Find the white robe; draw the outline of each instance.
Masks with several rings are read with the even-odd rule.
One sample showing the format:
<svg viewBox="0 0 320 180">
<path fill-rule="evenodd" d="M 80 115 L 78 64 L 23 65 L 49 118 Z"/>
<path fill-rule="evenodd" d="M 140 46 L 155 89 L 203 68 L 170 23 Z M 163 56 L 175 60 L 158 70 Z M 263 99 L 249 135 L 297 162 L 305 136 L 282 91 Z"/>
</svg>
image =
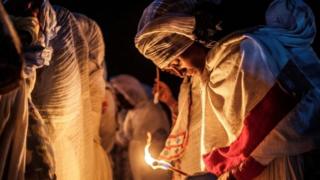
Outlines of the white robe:
<svg viewBox="0 0 320 180">
<path fill-rule="evenodd" d="M 104 95 L 105 87 L 103 76 L 104 48 L 104 44 L 102 34 L 97 24 L 85 16 L 74 14 L 63 8 L 57 7 L 56 10 L 58 24 L 61 28 L 57 35 L 51 42 L 54 50 L 50 66 L 44 68 L 39 71 L 35 87 L 32 95 L 33 101 L 45 121 L 53 127 L 50 133 L 50 137 L 53 143 L 56 166 L 56 170 L 57 178 L 62 180 L 77 179 L 112 179 L 110 172 L 110 166 L 105 153 L 100 144 L 99 129 L 101 117 L 101 108 Z"/>
<path fill-rule="evenodd" d="M 151 179 L 158 180 L 163 180 L 170 179 L 170 173 L 165 170 L 154 170 L 149 166 L 148 166 L 144 160 L 144 149 L 146 145 L 147 133 L 149 131 L 152 135 L 152 139 L 151 152 L 153 157 L 157 157 L 164 145 L 164 143 L 169 131 L 169 122 L 167 117 L 163 109 L 159 105 L 155 105 L 151 100 L 147 100 L 146 102 L 141 102 L 132 110 L 128 111 L 125 119 L 124 126 L 124 133 L 127 139 L 129 139 L 129 146 L 128 150 L 129 154 L 129 161 L 133 177 L 134 180 L 147 180 Z"/>
<path fill-rule="evenodd" d="M 251 157 L 259 164 L 266 167 L 256 179 L 299 179 L 303 177 L 302 170 L 303 164 L 300 155 L 318 147 L 317 140 L 320 136 L 319 131 L 320 126 L 315 120 L 319 117 L 318 112 L 320 106 L 319 101 L 320 95 L 318 79 L 314 72 L 320 71 L 320 64 L 315 56 L 307 60 L 298 56 L 294 59 L 278 58 L 276 62 L 268 52 L 263 50 L 262 45 L 254 38 L 258 35 L 245 35 L 232 37 L 211 50 L 207 58 L 206 70 L 203 74 L 202 99 L 203 114 L 202 125 L 203 129 L 202 142 L 202 154 L 205 155 L 206 167 L 209 171 L 218 174 L 220 170 L 225 170 L 229 168 L 239 168 L 240 173 L 244 171 L 244 167 Z M 265 121 L 273 121 L 278 112 L 288 113 L 280 119 L 273 129 L 269 130 L 264 138 L 258 141 L 252 150 L 246 151 L 256 140 L 257 135 L 252 128 L 256 128 L 263 132 L 269 123 Z M 284 102 L 280 99 L 274 99 L 268 95 L 275 92 L 274 87 L 279 84 L 282 88 L 282 94 L 298 98 L 302 92 L 301 98 L 294 104 L 290 101 Z M 250 124 L 248 118 L 263 125 L 257 127 Z M 276 103 L 288 103 L 274 109 Z M 258 106 L 262 102 L 268 102 L 269 106 Z M 290 110 L 284 110 L 286 106 L 295 105 Z M 242 141 L 249 136 L 249 141 Z M 219 160 L 221 154 L 224 160 Z M 300 78 L 300 71 L 303 74 Z M 272 119 L 263 119 L 269 117 Z"/>
</svg>

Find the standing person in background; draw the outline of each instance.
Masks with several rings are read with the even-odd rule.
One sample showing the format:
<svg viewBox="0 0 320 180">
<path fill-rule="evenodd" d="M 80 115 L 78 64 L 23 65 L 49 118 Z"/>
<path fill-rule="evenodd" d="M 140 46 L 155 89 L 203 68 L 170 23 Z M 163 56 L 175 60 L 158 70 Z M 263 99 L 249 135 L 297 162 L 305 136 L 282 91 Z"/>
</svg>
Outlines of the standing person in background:
<svg viewBox="0 0 320 180">
<path fill-rule="evenodd" d="M 27 71 L 26 63 L 23 57 L 21 41 L 16 32 L 11 21 L 1 2 L 0 5 L 0 74 L 1 72 L 0 79 L 0 179 L 6 179 L 19 180 L 25 178 L 26 154 L 26 143 L 29 119 L 29 106 L 28 102 L 30 99 L 30 94 L 32 90 L 32 86 L 31 83 L 35 80 L 31 76 L 27 76 L 26 69 Z M 54 172 L 46 171 L 49 178 L 53 178 Z M 45 147 L 46 141 L 42 141 Z M 48 165 L 53 162 L 47 161 Z M 53 155 L 51 154 L 43 154 L 46 155 Z"/>
<path fill-rule="evenodd" d="M 32 71 L 37 68 L 35 79 L 34 88 L 30 97 L 33 105 L 32 108 L 37 111 L 37 118 L 42 119 L 53 150 L 55 167 L 54 171 L 57 179 L 112 179 L 108 165 L 106 155 L 100 143 L 99 131 L 100 127 L 102 103 L 105 92 L 105 82 L 103 77 L 104 71 L 104 43 L 102 34 L 99 27 L 94 21 L 83 15 L 73 13 L 66 9 L 58 6 L 53 7 L 48 0 L 7 0 L 3 3 L 14 23 L 16 28 L 27 31 L 33 27 L 38 26 L 38 33 L 32 33 L 26 37 L 37 48 L 32 48 L 30 53 L 25 54 L 25 58 L 34 64 L 29 70 Z M 35 136 L 31 135 L 27 141 L 29 150 L 27 170 L 26 174 L 27 178 L 50 179 L 45 177 L 37 176 L 39 169 L 46 169 L 38 161 L 43 156 L 38 151 L 38 146 L 42 146 L 43 141 L 35 141 Z"/>
<path fill-rule="evenodd" d="M 114 169 L 113 165 L 111 152 L 114 147 L 115 141 L 115 137 L 117 125 L 117 111 L 118 111 L 116 99 L 114 92 L 112 87 L 111 87 L 109 82 L 106 82 L 105 95 L 104 100 L 102 106 L 102 114 L 101 118 L 100 131 L 101 143 L 107 155 L 108 160 L 107 162 L 108 170 L 108 174 L 111 174 L 114 178 L 114 174 L 113 169 Z"/>
<path fill-rule="evenodd" d="M 111 78 L 110 82 L 116 93 L 119 101 L 123 104 L 122 106 L 129 107 L 124 119 L 123 125 L 117 133 L 117 140 L 122 144 L 128 146 L 128 157 L 132 175 L 134 180 L 147 180 L 151 179 L 156 180 L 163 180 L 170 179 L 170 174 L 168 171 L 160 170 L 154 170 L 145 163 L 144 158 L 144 150 L 146 143 L 147 132 L 151 132 L 153 139 L 150 152 L 154 155 L 158 155 L 163 147 L 170 128 L 168 119 L 166 113 L 159 105 L 155 105 L 152 100 L 148 98 L 147 94 L 142 84 L 135 78 L 129 75 L 120 75 L 115 77 Z"/>
<path fill-rule="evenodd" d="M 1 148 L 0 179 L 56 179 L 55 167 L 53 151 L 45 123 L 32 101 L 31 95 L 36 79 L 36 69 L 41 68 L 43 65 L 38 55 L 45 49 L 39 44 L 40 40 L 35 37 L 39 34 L 40 27 L 37 19 L 33 13 L 27 18 L 9 18 L 4 9 L 1 2 L 0 8 L 1 28 L 0 33 L 1 41 L 0 56 L 2 77 L 0 84 L 1 93 L 0 104 L 0 119 L 1 129 L 0 138 Z M 56 36 L 53 32 L 48 38 Z M 41 57 L 46 58 L 48 54 L 45 54 Z M 11 23 L 14 23 L 15 29 Z M 16 35 L 15 28 L 18 32 Z"/>
<path fill-rule="evenodd" d="M 320 63 L 318 58 L 311 47 L 316 31 L 313 13 L 307 5 L 301 0 L 273 0 L 266 11 L 266 21 L 264 25 L 242 30 L 234 28 L 235 19 L 230 21 L 224 13 L 231 13 L 229 8 L 235 7 L 243 11 L 239 6 L 230 6 L 229 1 L 192 1 L 184 0 L 178 1 L 156 0 L 145 10 L 140 21 L 135 41 L 138 50 L 162 69 L 172 69 L 181 75 L 198 76 L 201 80 L 201 102 L 202 108 L 201 131 L 201 151 L 203 159 L 203 170 L 207 171 L 207 175 L 188 177 L 192 179 L 209 178 L 264 179 L 301 179 L 305 176 L 303 166 L 303 153 L 319 148 L 320 126 L 319 120 L 320 98 L 320 82 L 318 74 L 320 73 Z"/>
</svg>

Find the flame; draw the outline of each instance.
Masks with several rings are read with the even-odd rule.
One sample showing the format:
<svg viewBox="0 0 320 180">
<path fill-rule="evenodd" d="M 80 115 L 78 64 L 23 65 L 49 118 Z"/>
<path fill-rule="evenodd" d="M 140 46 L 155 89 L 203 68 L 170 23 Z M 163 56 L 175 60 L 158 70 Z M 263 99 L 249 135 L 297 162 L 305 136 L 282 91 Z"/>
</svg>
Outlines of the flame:
<svg viewBox="0 0 320 180">
<path fill-rule="evenodd" d="M 150 132 L 148 132 L 147 135 L 147 144 L 146 144 L 144 152 L 145 152 L 145 157 L 144 157 L 147 164 L 151 166 L 154 169 L 160 169 L 169 170 L 167 169 L 172 168 L 172 165 L 169 163 L 163 160 L 158 160 L 153 158 L 150 153 L 149 150 L 149 149 L 151 145 L 151 143 L 152 137 Z"/>
</svg>

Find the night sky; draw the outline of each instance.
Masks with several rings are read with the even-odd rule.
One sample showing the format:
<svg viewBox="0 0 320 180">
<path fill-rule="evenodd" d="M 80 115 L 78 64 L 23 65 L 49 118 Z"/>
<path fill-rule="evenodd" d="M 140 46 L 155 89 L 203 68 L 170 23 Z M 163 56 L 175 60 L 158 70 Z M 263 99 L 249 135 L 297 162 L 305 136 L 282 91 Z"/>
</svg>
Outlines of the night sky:
<svg viewBox="0 0 320 180">
<path fill-rule="evenodd" d="M 104 35 L 106 46 L 106 60 L 109 78 L 115 75 L 124 73 L 133 75 L 146 84 L 152 85 L 155 77 L 155 67 L 151 61 L 145 59 L 134 46 L 134 38 L 139 20 L 144 8 L 152 1 L 150 0 L 128 0 L 124 1 L 118 0 L 114 0 L 111 4 L 111 1 L 101 0 L 80 1 L 78 0 L 51 0 L 52 4 L 60 5 L 72 11 L 82 13 L 95 20 L 100 26 Z M 161 78 L 169 84 L 173 89 L 175 94 L 177 94 L 179 79 L 165 73 L 161 73 Z M 307 0 L 307 1 L 313 9 L 318 23 L 318 29 L 320 29 L 320 0 Z M 320 52 L 320 38 L 319 34 L 315 42 L 315 50 Z M 258 2 L 269 1 L 267 0 L 255 0 Z M 249 0 L 242 0 L 243 3 Z M 235 16 L 231 12 L 230 16 Z"/>
<path fill-rule="evenodd" d="M 130 74 L 134 76 L 144 83 L 152 86 L 156 75 L 156 71 L 155 67 L 151 61 L 145 59 L 134 46 L 134 37 L 137 31 L 137 26 L 141 15 L 145 7 L 153 1 L 149 0 L 131 0 L 123 1 L 117 0 L 112 2 L 110 1 L 98 0 L 82 1 L 76 0 L 72 1 L 62 0 L 51 0 L 50 2 L 54 5 L 60 5 L 74 12 L 82 13 L 95 20 L 100 26 L 104 35 L 106 46 L 106 59 L 108 74 L 109 77 L 120 74 Z M 161 79 L 167 82 L 173 89 L 175 96 L 178 90 L 177 85 L 180 81 L 180 79 L 166 73 L 161 73 Z"/>
</svg>

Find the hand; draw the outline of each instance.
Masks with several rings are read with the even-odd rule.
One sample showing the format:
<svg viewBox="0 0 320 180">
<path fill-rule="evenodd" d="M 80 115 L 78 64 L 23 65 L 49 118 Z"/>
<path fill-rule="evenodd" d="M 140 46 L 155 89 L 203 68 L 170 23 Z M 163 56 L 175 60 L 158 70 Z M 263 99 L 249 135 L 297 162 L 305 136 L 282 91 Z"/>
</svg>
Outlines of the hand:
<svg viewBox="0 0 320 180">
<path fill-rule="evenodd" d="M 168 85 L 165 83 L 161 81 L 160 80 L 158 85 L 157 85 L 157 81 L 154 84 L 153 89 L 153 93 L 154 95 L 157 91 L 157 86 L 158 86 L 159 86 L 159 91 L 158 89 L 159 96 L 158 96 L 160 101 L 164 103 L 171 108 L 173 107 L 171 106 L 176 106 L 177 102 L 174 98 L 170 89 Z"/>
<path fill-rule="evenodd" d="M 196 173 L 192 175 L 187 177 L 186 180 L 216 180 L 218 179 L 217 176 L 216 176 L 213 174 L 206 172 L 199 172 L 201 173 Z"/>
</svg>

